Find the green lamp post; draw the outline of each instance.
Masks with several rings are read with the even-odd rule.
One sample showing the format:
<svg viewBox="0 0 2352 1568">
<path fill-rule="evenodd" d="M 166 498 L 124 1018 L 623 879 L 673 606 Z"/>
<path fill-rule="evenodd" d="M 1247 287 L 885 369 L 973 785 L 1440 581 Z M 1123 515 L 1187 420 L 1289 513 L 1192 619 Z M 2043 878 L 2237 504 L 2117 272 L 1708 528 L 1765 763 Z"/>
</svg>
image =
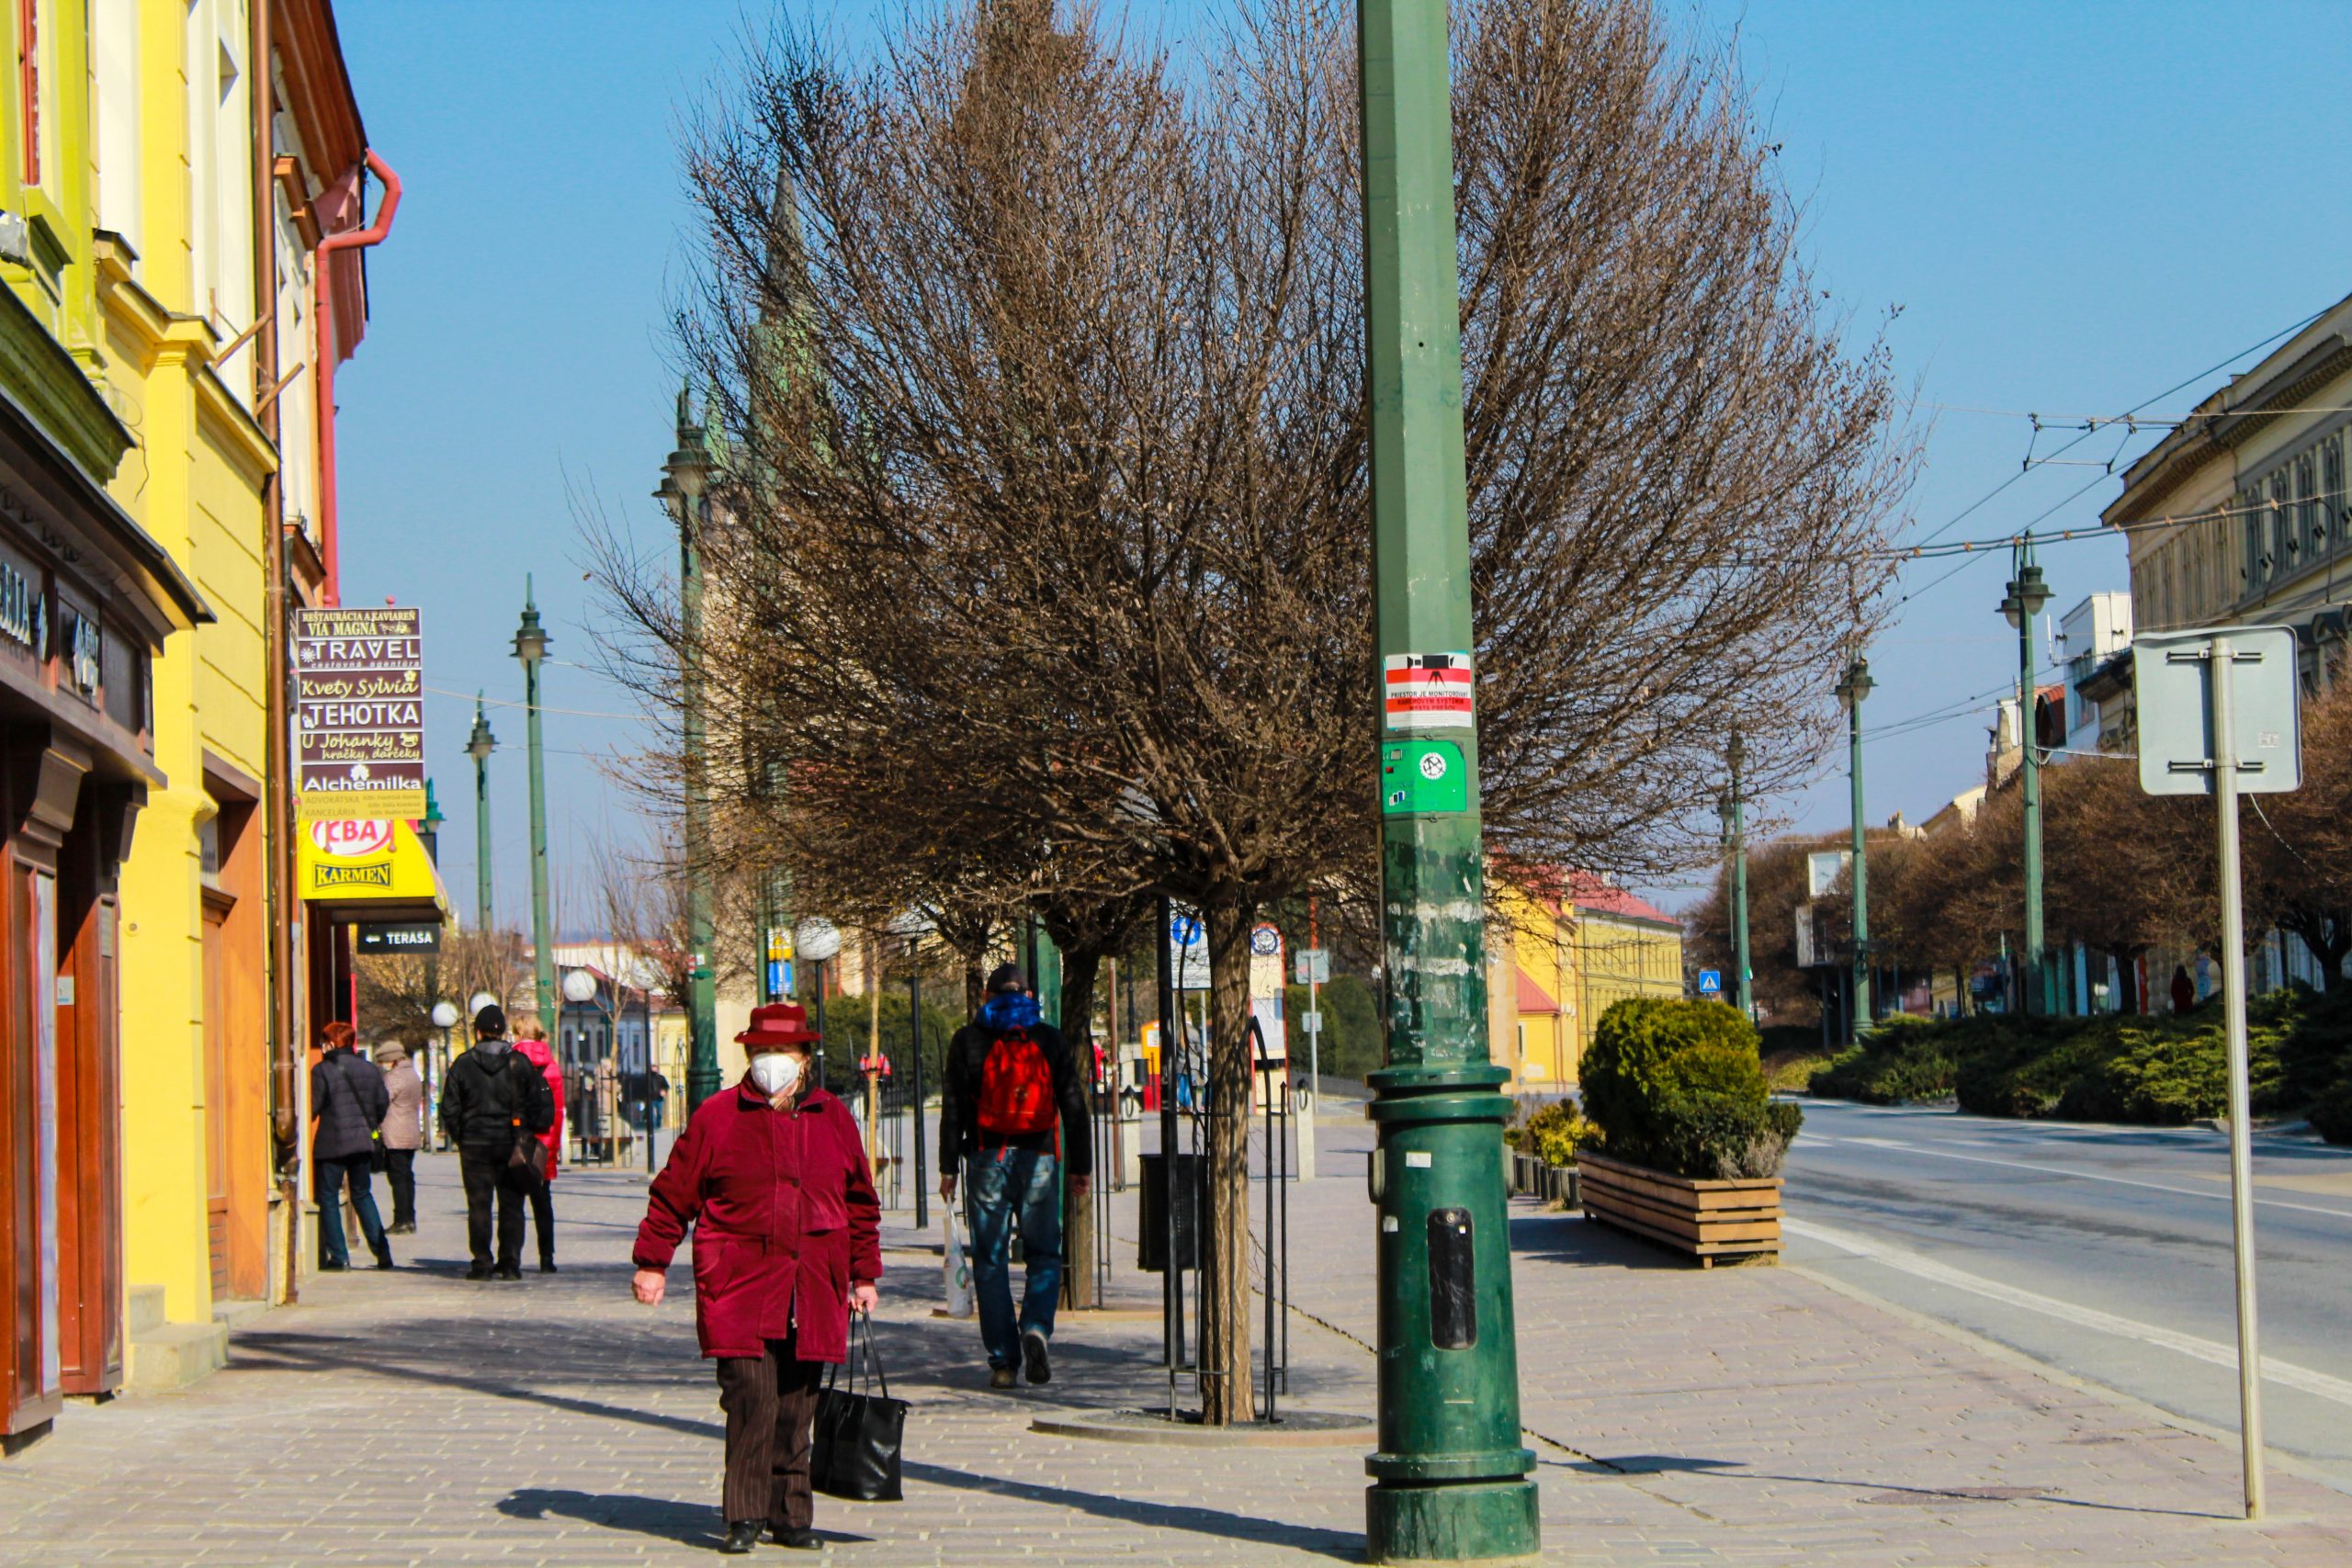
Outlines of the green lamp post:
<svg viewBox="0 0 2352 1568">
<path fill-rule="evenodd" d="M 487 721 L 483 695 L 478 691 L 476 716 L 465 749 L 473 761 L 476 777 L 477 860 L 477 931 L 488 932 L 492 923 L 492 876 L 487 762 L 497 743 Z"/>
<path fill-rule="evenodd" d="M 1372 1193 L 1377 1209 L 1378 1451 L 1368 1457 L 1367 1551 L 1375 1563 L 1532 1556 L 1540 1540 L 1532 1452 L 1521 1444 L 1515 1330 L 1498 1131 L 1509 1110 L 1486 1043 L 1483 884 L 1448 72 L 1447 6 L 1433 0 L 1362 0 L 1359 11 L 1376 649 L 1383 722 L 1380 739 L 1385 1067 L 1374 1075 Z"/>
<path fill-rule="evenodd" d="M 2050 976 L 2046 962 L 2043 915 L 2042 830 L 2039 755 L 2034 713 L 2037 679 L 2034 637 L 2035 621 L 2051 596 L 2029 539 L 2020 539 L 2015 550 L 2015 575 L 1999 607 L 2018 636 L 2018 725 L 2021 752 L 2022 863 L 2025 900 L 2020 1007 L 2027 1013 L 2052 1011 L 2047 989 Z"/>
<path fill-rule="evenodd" d="M 1869 950 L 1868 899 L 1863 769 L 1860 715 L 1862 703 L 1875 687 L 1865 659 L 1854 656 L 1835 691 L 1849 717 L 1849 766 L 1851 826 L 1852 934 L 1852 1004 L 1850 1009 L 1849 1039 L 1858 1038 L 1873 1016 L 1872 990 Z"/>
<path fill-rule="evenodd" d="M 689 957 L 689 1050 L 685 1088 L 690 1112 L 720 1088 L 717 1032 L 712 900 L 708 879 L 708 803 L 704 772 L 706 743 L 699 655 L 704 589 L 698 538 L 707 520 L 705 501 L 712 465 L 706 434 L 694 417 L 691 390 L 682 388 L 677 399 L 676 446 L 663 464 L 663 479 L 654 493 L 666 506 L 680 532 L 681 615 L 681 694 L 685 789 L 684 847 Z"/>
<path fill-rule="evenodd" d="M 1736 976 L 1736 1000 L 1740 1012 L 1753 1020 L 1752 967 L 1750 961 L 1743 788 L 1744 739 L 1734 729 L 1727 749 L 1730 786 L 1724 807 L 1726 838 L 1731 859 L 1731 895 L 1730 925 Z"/>
<path fill-rule="evenodd" d="M 514 651 L 525 671 L 533 939 L 535 953 L 535 998 L 538 1016 L 544 1025 L 551 1025 L 557 1017 L 557 992 L 549 903 L 543 746 L 540 702 L 540 668 L 550 642 L 541 625 L 530 578 L 526 573 L 526 602 L 514 643 Z"/>
</svg>

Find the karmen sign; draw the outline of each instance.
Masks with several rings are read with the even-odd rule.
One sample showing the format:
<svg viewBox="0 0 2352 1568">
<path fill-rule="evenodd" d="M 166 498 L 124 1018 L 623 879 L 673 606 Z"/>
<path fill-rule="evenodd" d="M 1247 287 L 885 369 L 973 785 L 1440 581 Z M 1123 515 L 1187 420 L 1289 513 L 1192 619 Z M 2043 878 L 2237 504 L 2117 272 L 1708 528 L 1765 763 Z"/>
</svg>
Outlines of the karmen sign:
<svg viewBox="0 0 2352 1568">
<path fill-rule="evenodd" d="M 334 820 L 408 820 L 423 817 L 426 808 L 419 611 L 412 608 L 351 609 L 300 610 L 295 641 L 298 817 L 305 822 Z"/>
</svg>

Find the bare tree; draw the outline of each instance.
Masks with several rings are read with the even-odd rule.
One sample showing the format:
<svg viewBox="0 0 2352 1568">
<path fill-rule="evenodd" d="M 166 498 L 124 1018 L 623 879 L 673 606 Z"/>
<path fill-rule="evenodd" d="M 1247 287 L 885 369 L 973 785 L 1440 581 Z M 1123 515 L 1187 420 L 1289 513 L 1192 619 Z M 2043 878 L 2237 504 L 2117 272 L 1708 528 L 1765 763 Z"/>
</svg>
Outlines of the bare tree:
<svg viewBox="0 0 2352 1568">
<path fill-rule="evenodd" d="M 956 910 L 967 935 L 1019 906 L 1105 934 L 1151 894 L 1182 897 L 1208 917 L 1213 991 L 1211 1229 L 1204 1307 L 1208 1419 L 1249 1419 L 1247 937 L 1259 911 L 1309 891 L 1363 908 L 1378 880 L 1369 768 L 1374 724 L 1353 44 L 1341 6 L 1268 0 L 1203 70 L 1186 74 L 1047 0 L 1001 0 L 901 12 L 864 62 L 787 29 L 749 62 L 742 96 L 690 132 L 689 184 L 707 228 L 701 291 L 679 322 L 728 456 L 717 518 L 702 540 L 711 603 L 700 647 L 684 648 L 664 572 L 606 536 L 603 564 L 646 691 L 672 690 L 678 659 L 698 660 L 717 732 L 757 739 L 762 760 L 707 776 L 721 822 L 713 855 L 782 856 L 797 885 L 876 921 L 910 906 Z M 1750 774 L 1769 789 L 1814 765 L 1837 648 L 1872 615 L 1873 557 L 1911 472 L 1880 350 L 1851 357 L 1794 258 L 1794 226 L 1728 61 L 1675 55 L 1659 18 L 1633 0 L 1476 0 L 1456 9 L 1466 395 L 1487 822 L 1497 849 L 1528 860 L 1634 874 L 1690 862 L 1713 804 L 1722 712 L 1752 725 Z"/>
</svg>

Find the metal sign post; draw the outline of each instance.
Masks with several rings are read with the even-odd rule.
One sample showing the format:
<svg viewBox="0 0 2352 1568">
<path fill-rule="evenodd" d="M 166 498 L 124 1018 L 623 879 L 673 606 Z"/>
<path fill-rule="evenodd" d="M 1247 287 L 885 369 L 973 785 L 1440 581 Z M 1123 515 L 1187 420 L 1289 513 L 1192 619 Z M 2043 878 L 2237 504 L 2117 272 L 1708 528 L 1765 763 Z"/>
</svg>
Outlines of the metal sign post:
<svg viewBox="0 0 2352 1568">
<path fill-rule="evenodd" d="M 2259 1518 L 2265 1510 L 2258 1321 L 2256 1289 L 2238 796 L 2242 793 L 2285 793 L 2300 786 L 2300 708 L 2294 633 L 2288 627 L 2253 627 L 2188 631 L 2138 638 L 2134 649 L 2135 696 L 2141 730 L 2140 772 L 2143 789 L 2151 794 L 2211 794 L 2216 800 L 2233 1239 L 2245 1517 Z"/>
</svg>

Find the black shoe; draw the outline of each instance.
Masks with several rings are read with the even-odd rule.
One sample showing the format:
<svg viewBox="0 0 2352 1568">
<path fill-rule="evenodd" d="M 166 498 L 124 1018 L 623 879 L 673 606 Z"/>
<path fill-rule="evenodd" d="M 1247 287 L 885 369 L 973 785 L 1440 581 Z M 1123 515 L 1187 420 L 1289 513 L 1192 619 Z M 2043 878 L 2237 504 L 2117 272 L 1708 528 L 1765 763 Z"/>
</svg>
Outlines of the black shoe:
<svg viewBox="0 0 2352 1568">
<path fill-rule="evenodd" d="M 492 1280 L 494 1276 L 494 1272 L 490 1267 L 475 1266 L 469 1269 L 465 1278 L 470 1281 L 484 1281 Z"/>
<path fill-rule="evenodd" d="M 540 1258 L 538 1265 L 538 1271 L 544 1273 L 554 1273 L 559 1271 L 556 1262 L 551 1257 Z"/>
<path fill-rule="evenodd" d="M 1012 1368 L 992 1366 L 989 1370 L 989 1387 L 996 1390 L 1013 1389 L 1016 1385 L 1016 1377 Z"/>
<path fill-rule="evenodd" d="M 824 1538 L 811 1529 L 798 1528 L 772 1527 L 771 1538 L 777 1545 L 795 1550 L 820 1550 L 824 1544 Z"/>
<path fill-rule="evenodd" d="M 523 1278 L 519 1266 L 512 1267 L 502 1266 L 492 1272 L 491 1279 L 502 1281 L 518 1281 Z"/>
<path fill-rule="evenodd" d="M 382 1271 L 393 1270 L 395 1264 L 391 1257 L 388 1253 L 378 1258 L 375 1266 L 378 1270 Z"/>
<path fill-rule="evenodd" d="M 319 1272 L 337 1272 L 348 1270 L 348 1264 L 344 1262 L 325 1261 L 319 1265 Z"/>
<path fill-rule="evenodd" d="M 1024 1332 L 1022 1337 L 1024 1376 L 1031 1384 L 1043 1384 L 1050 1382 L 1051 1371 L 1048 1357 L 1048 1343 L 1046 1336 L 1038 1330 L 1033 1329 Z"/>
<path fill-rule="evenodd" d="M 722 1554 L 739 1555 L 751 1553 L 759 1542 L 764 1527 L 761 1520 L 736 1521 L 729 1524 L 725 1537 L 718 1548 Z"/>
<path fill-rule="evenodd" d="M 389 1229 L 388 1234 L 396 1235 L 411 1235 L 415 1233 L 415 1224 L 411 1221 L 396 1221 Z"/>
</svg>

